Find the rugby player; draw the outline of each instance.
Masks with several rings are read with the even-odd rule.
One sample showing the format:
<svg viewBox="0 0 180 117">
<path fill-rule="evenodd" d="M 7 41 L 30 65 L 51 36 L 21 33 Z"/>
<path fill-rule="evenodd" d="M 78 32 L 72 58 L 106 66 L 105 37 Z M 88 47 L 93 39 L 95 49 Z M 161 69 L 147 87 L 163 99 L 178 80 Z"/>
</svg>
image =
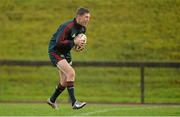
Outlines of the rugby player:
<svg viewBox="0 0 180 117">
<path fill-rule="evenodd" d="M 77 100 L 75 96 L 75 90 L 74 86 L 75 76 L 75 71 L 71 65 L 72 63 L 71 53 L 70 52 L 72 48 L 76 45 L 80 47 L 84 48 L 85 44 L 81 37 L 77 35 L 82 33 L 85 34 L 87 25 L 90 19 L 90 11 L 86 8 L 80 7 L 82 8 L 78 8 L 76 14 L 75 18 L 64 23 L 59 26 L 59 27 L 52 37 L 49 43 L 48 53 L 49 55 L 50 60 L 53 65 L 53 66 L 57 67 L 59 74 L 59 79 L 58 84 L 55 89 L 55 90 L 47 101 L 47 102 L 52 108 L 57 109 L 58 109 L 58 107 L 56 101 L 57 97 L 67 88 L 70 99 L 72 103 L 72 108 L 75 109 L 79 109 L 85 106 L 86 104 L 86 102 L 82 102 L 78 101 Z"/>
</svg>

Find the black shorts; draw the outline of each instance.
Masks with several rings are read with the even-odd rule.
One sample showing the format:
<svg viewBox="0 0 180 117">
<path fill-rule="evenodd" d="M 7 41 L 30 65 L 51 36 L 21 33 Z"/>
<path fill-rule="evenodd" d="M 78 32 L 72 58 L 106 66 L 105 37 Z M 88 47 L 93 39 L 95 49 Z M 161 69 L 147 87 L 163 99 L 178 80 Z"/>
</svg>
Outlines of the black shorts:
<svg viewBox="0 0 180 117">
<path fill-rule="evenodd" d="M 66 61 L 71 64 L 72 62 L 71 56 L 70 52 L 65 54 L 63 54 L 59 52 L 49 52 L 48 55 L 49 53 L 49 57 L 51 61 L 51 64 L 52 62 L 53 66 L 57 66 L 57 64 L 60 60 L 64 59 L 68 60 Z"/>
</svg>

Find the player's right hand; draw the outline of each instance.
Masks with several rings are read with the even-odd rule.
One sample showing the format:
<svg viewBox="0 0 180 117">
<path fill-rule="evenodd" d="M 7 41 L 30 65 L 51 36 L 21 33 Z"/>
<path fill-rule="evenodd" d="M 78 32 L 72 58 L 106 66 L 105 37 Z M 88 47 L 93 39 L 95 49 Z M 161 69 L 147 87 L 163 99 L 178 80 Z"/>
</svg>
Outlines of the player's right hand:
<svg viewBox="0 0 180 117">
<path fill-rule="evenodd" d="M 74 40 L 75 45 L 79 46 L 80 47 L 84 46 L 85 44 L 84 40 L 83 39 L 82 40 L 80 36 L 76 36 Z"/>
</svg>

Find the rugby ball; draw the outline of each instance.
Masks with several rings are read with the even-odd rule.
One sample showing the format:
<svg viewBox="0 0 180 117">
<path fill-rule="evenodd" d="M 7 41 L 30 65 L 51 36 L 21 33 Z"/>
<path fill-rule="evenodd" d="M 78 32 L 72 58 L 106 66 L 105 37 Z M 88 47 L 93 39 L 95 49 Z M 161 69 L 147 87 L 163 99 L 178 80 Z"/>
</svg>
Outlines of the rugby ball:
<svg viewBox="0 0 180 117">
<path fill-rule="evenodd" d="M 85 46 L 81 47 L 77 45 L 74 46 L 75 51 L 79 52 L 83 50 L 85 47 L 87 43 L 87 39 L 86 35 L 82 33 L 83 34 L 78 34 L 78 37 L 79 35 L 81 39 L 84 40 L 84 45 Z"/>
</svg>

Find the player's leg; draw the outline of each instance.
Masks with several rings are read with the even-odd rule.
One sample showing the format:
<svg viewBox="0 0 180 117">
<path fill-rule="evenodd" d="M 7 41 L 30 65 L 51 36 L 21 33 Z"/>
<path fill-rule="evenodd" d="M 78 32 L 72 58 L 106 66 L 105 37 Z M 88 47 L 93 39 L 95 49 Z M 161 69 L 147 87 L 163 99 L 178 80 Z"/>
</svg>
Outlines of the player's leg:
<svg viewBox="0 0 180 117">
<path fill-rule="evenodd" d="M 59 81 L 56 87 L 54 92 L 50 98 L 50 101 L 54 103 L 55 103 L 55 102 L 57 98 L 64 90 L 66 86 L 65 82 L 66 84 L 66 78 L 64 74 L 63 75 L 63 71 L 62 73 L 58 68 L 59 76 Z"/>
<path fill-rule="evenodd" d="M 58 70 L 59 74 L 61 77 L 59 83 L 61 83 L 62 86 L 66 87 L 67 86 L 66 81 L 66 77 L 64 73 L 60 70 Z"/>
<path fill-rule="evenodd" d="M 73 68 L 72 68 L 68 62 L 64 59 L 64 60 L 59 61 L 57 65 L 59 69 L 63 72 L 66 77 L 66 84 L 69 95 L 72 103 L 73 109 L 77 109 L 81 108 L 87 104 L 85 102 L 81 103 L 82 102 L 77 102 L 74 94 L 74 88 L 75 72 Z"/>
<path fill-rule="evenodd" d="M 57 98 L 64 90 L 66 86 L 66 77 L 63 72 L 58 69 L 59 75 L 59 79 L 60 77 L 58 84 L 55 89 L 54 93 L 52 95 L 48 100 L 48 104 L 55 109 L 58 109 L 58 107 L 56 103 L 55 103 Z"/>
<path fill-rule="evenodd" d="M 57 65 L 59 69 L 63 72 L 66 77 L 66 84 L 68 92 L 72 102 L 72 104 L 74 104 L 76 100 L 74 93 L 74 87 L 75 73 L 74 69 L 70 66 L 68 62 L 64 59 L 65 60 L 59 61 Z"/>
<path fill-rule="evenodd" d="M 51 96 L 47 101 L 47 102 L 52 108 L 57 109 L 58 109 L 58 107 L 56 103 L 56 100 L 58 96 L 62 93 L 66 86 L 65 85 L 60 83 L 61 79 L 66 79 L 64 77 L 66 76 L 62 75 L 59 73 L 59 81 L 55 89 L 55 90 Z M 57 55 L 59 54 L 52 52 L 54 53 L 49 53 L 49 56 L 51 61 L 54 66 L 57 66 L 57 62 L 62 60 L 64 59 L 59 56 L 61 55 Z M 58 70 L 59 72 L 59 69 Z"/>
</svg>

